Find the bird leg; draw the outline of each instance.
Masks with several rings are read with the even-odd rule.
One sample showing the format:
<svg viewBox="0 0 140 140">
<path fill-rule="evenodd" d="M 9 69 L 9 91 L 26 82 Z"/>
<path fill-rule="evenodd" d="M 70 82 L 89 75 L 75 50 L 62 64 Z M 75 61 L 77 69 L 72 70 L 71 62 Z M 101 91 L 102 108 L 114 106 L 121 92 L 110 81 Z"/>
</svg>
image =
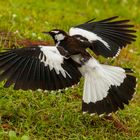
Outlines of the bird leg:
<svg viewBox="0 0 140 140">
<path fill-rule="evenodd" d="M 84 63 L 86 62 L 90 59 L 87 57 L 82 57 L 80 60 L 80 64 L 82 65 L 86 64 Z"/>
<path fill-rule="evenodd" d="M 80 61 L 81 65 L 83 65 L 92 57 L 87 53 L 85 54 L 81 54 L 81 58 Z M 87 56 L 87 54 L 88 54 L 88 55 Z"/>
</svg>

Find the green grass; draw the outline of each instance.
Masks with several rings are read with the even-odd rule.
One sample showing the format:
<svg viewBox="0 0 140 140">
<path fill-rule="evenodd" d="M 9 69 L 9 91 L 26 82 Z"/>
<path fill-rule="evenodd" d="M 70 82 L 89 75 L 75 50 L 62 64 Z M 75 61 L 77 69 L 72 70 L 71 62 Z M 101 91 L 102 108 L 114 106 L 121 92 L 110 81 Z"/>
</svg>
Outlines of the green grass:
<svg viewBox="0 0 140 140">
<path fill-rule="evenodd" d="M 82 89 L 83 82 L 81 81 L 80 85 L 62 92 L 47 93 L 36 91 L 15 91 L 11 88 L 5 89 L 3 87 L 3 83 L 0 84 L 0 140 L 21 140 L 25 140 L 29 139 L 34 140 L 44 140 L 49 139 L 56 140 L 60 139 L 73 140 L 116 140 L 120 139 L 124 140 L 128 139 L 133 140 L 140 140 L 140 86 L 137 87 L 137 93 L 134 97 L 134 100 L 130 102 L 130 105 L 125 107 L 125 109 L 117 112 L 114 117 L 119 119 L 128 129 L 128 131 L 121 131 L 114 127 L 113 123 L 97 116 L 92 117 L 88 115 L 82 115 L 81 109 Z M 8 31 L 17 32 L 17 36 L 20 38 L 28 38 L 34 40 L 51 40 L 40 32 L 47 31 L 53 28 L 60 28 L 66 30 L 73 25 L 78 24 L 95 17 L 98 19 L 119 15 L 123 19 L 131 19 L 137 31 L 137 37 L 140 36 L 140 9 L 139 11 L 140 2 L 135 0 L 100 0 L 96 1 L 90 0 L 85 1 L 83 0 L 36 0 L 8 0 L 6 1 L 0 0 L 0 30 L 4 30 Z M 140 72 L 140 60 L 139 62 L 140 51 L 139 47 L 140 41 L 139 37 L 138 37 L 136 42 L 124 49 L 116 60 L 111 60 L 101 59 L 102 62 L 125 67 L 130 67 L 135 69 L 137 78 L 140 77 L 139 70 Z M 138 85 L 140 82 L 138 79 Z"/>
</svg>

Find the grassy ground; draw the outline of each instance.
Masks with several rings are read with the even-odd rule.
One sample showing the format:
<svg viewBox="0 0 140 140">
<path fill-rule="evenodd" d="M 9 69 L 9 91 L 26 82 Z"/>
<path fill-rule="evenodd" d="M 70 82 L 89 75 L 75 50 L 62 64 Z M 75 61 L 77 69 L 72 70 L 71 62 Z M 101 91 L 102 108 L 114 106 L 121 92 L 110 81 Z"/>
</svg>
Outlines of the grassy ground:
<svg viewBox="0 0 140 140">
<path fill-rule="evenodd" d="M 96 116 L 92 117 L 88 115 L 82 115 L 81 109 L 82 87 L 83 83 L 81 80 L 80 86 L 68 89 L 67 91 L 50 93 L 25 91 L 15 91 L 11 88 L 5 89 L 3 87 L 3 83 L 0 84 L 0 139 L 3 140 L 26 140 L 30 139 L 37 140 L 44 140 L 49 139 L 56 140 L 60 139 L 73 140 L 106 140 L 110 139 L 116 140 L 120 139 L 124 140 L 128 139 L 133 140 L 140 140 L 140 86 L 138 85 L 136 94 L 133 101 L 125 109 L 114 114 L 113 116 L 122 122 L 127 130 L 118 130 L 112 122 Z M 0 30 L 5 31 L 3 30 L 15 32 L 19 38 L 28 38 L 34 40 L 51 40 L 40 32 L 47 31 L 53 28 L 60 28 L 66 30 L 73 25 L 78 24 L 95 17 L 99 19 L 117 15 L 124 19 L 125 18 L 131 19 L 137 31 L 137 36 L 140 35 L 139 28 L 140 30 L 140 9 L 139 11 L 140 3 L 138 0 L 100 0 L 96 1 L 88 0 L 87 1 L 81 0 L 35 0 L 5 0 L 7 1 L 0 0 Z M 121 55 L 115 60 L 106 60 L 102 58 L 102 62 L 125 67 L 133 67 L 136 71 L 136 75 L 139 79 L 140 62 L 139 59 L 140 51 L 139 47 L 140 41 L 139 37 L 138 37 L 136 42 L 129 46 L 121 52 Z"/>
</svg>

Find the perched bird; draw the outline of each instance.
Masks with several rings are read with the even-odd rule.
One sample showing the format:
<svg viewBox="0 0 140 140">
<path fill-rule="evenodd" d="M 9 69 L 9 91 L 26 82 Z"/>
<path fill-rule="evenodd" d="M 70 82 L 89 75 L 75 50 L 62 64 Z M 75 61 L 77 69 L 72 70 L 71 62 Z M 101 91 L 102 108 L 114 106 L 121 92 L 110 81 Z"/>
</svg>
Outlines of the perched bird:
<svg viewBox="0 0 140 140">
<path fill-rule="evenodd" d="M 96 55 L 101 55 L 105 57 L 114 57 L 119 54 L 119 51 L 128 44 L 135 40 L 136 37 L 133 33 L 136 31 L 132 29 L 133 25 L 128 24 L 129 20 L 114 20 L 119 17 L 113 17 L 99 21 L 91 20 L 85 23 L 78 25 L 69 29 L 69 34 L 62 30 L 56 29 L 44 33 L 51 35 L 55 43 L 55 46 L 37 46 L 25 48 L 11 49 L 4 51 L 0 53 L 0 81 L 6 80 L 4 87 L 8 87 L 14 84 L 14 89 L 16 90 L 20 89 L 27 90 L 29 89 L 34 90 L 40 89 L 47 90 L 56 90 L 65 88 L 74 85 L 78 83 L 81 77 L 84 77 L 84 86 L 82 104 L 82 111 L 87 112 L 91 114 L 96 114 L 100 115 L 104 114 L 108 114 L 124 108 L 124 104 L 128 104 L 132 98 L 135 91 L 136 81 L 136 77 L 133 76 L 133 71 L 128 68 L 123 68 L 101 64 L 87 51 L 87 48 L 91 49 Z"/>
</svg>

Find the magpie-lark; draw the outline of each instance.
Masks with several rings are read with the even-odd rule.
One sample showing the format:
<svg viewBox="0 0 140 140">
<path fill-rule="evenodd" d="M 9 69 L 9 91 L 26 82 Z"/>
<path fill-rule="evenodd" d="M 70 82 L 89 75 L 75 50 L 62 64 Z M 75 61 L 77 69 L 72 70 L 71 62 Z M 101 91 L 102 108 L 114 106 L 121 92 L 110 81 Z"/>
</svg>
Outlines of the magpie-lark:
<svg viewBox="0 0 140 140">
<path fill-rule="evenodd" d="M 40 89 L 47 90 L 54 90 L 63 89 L 71 86 L 77 84 L 82 76 L 84 77 L 84 84 L 82 104 L 82 111 L 87 112 L 91 114 L 108 114 L 124 108 L 124 104 L 128 104 L 132 98 L 135 91 L 136 81 L 136 77 L 133 76 L 133 71 L 128 68 L 123 68 L 101 64 L 92 56 L 88 52 L 86 49 L 89 48 L 97 55 L 101 55 L 104 57 L 114 57 L 119 54 L 119 51 L 128 44 L 135 40 L 136 36 L 132 34 L 136 31 L 132 29 L 133 25 L 129 24 L 129 20 L 115 20 L 119 17 L 113 17 L 99 21 L 91 20 L 85 23 L 70 28 L 69 34 L 62 30 L 56 29 L 44 33 L 51 35 L 55 43 L 55 46 L 37 46 L 25 48 L 11 49 L 4 51 L 0 53 L 0 82 L 6 79 L 4 87 L 8 87 L 14 84 L 14 89 L 16 90 L 20 89 L 27 90 L 29 89 L 34 90 Z"/>
</svg>

